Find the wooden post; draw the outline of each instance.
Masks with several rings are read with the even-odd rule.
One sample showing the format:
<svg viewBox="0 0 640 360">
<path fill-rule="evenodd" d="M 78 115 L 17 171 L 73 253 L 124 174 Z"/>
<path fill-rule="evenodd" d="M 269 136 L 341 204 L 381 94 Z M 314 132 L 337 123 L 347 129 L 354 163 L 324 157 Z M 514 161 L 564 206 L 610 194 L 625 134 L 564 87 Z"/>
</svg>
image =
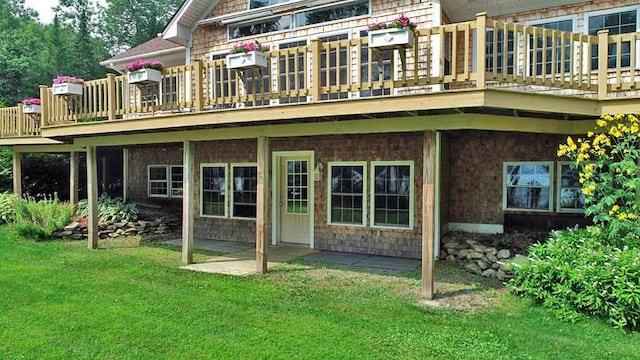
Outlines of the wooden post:
<svg viewBox="0 0 640 360">
<path fill-rule="evenodd" d="M 312 60 L 311 79 L 311 91 L 312 101 L 316 102 L 320 101 L 321 87 L 321 48 L 322 43 L 319 39 L 315 39 L 311 41 Z"/>
<path fill-rule="evenodd" d="M 429 300 L 433 299 L 434 287 L 434 232 L 435 228 L 434 217 L 435 173 L 436 145 L 436 134 L 432 131 L 426 131 L 424 135 L 423 150 L 423 175 L 422 198 L 422 295 Z"/>
<path fill-rule="evenodd" d="M 88 209 L 88 249 L 96 249 L 98 245 L 98 185 L 97 162 L 97 155 L 96 157 L 97 150 L 95 146 L 87 146 L 86 152 L 87 170 L 87 187 Z"/>
<path fill-rule="evenodd" d="M 39 89 L 40 89 L 41 110 L 40 119 L 40 128 L 47 125 L 49 121 L 49 103 L 50 103 L 48 87 L 45 85 L 40 85 Z"/>
<path fill-rule="evenodd" d="M 78 199 L 79 171 L 79 153 L 74 151 L 70 152 L 70 194 L 69 201 L 71 205 L 75 207 L 77 205 Z"/>
<path fill-rule="evenodd" d="M 23 112 L 23 105 L 20 103 L 18 103 L 17 108 L 16 133 L 17 131 L 18 136 L 22 136 L 23 129 L 24 125 L 26 122 L 26 117 L 24 113 Z"/>
<path fill-rule="evenodd" d="M 477 41 L 476 45 L 477 49 L 476 68 L 477 81 L 476 86 L 478 88 L 484 88 L 486 84 L 485 78 L 486 76 L 486 31 L 487 13 L 483 12 L 476 15 L 477 29 Z"/>
<path fill-rule="evenodd" d="M 598 99 L 607 99 L 608 89 L 607 79 L 608 73 L 608 38 L 609 30 L 601 30 L 597 33 L 598 39 Z M 587 61 L 591 61 L 588 58 Z"/>
<path fill-rule="evenodd" d="M 194 141 L 184 141 L 183 146 L 183 207 L 182 230 L 182 264 L 193 264 L 194 216 L 194 201 L 195 191 L 194 184 L 195 180 L 194 171 Z"/>
<path fill-rule="evenodd" d="M 127 148 L 123 148 L 123 159 L 122 180 L 123 188 L 122 192 L 122 197 L 124 202 L 126 203 L 128 199 L 128 163 L 129 153 Z"/>
<path fill-rule="evenodd" d="M 268 202 L 269 179 L 269 140 L 265 137 L 257 137 L 257 199 L 256 230 L 256 274 L 265 274 L 267 271 L 267 241 L 266 237 L 267 231 L 267 223 L 266 218 Z"/>
<path fill-rule="evenodd" d="M 17 195 L 21 197 L 22 195 L 22 185 L 21 180 L 22 182 L 21 169 L 21 156 L 20 152 L 16 151 L 14 147 L 13 154 L 13 192 Z"/>
<path fill-rule="evenodd" d="M 115 78 L 116 78 L 115 74 L 107 74 L 107 110 L 107 114 L 108 120 L 116 120 L 116 89 Z"/>
<path fill-rule="evenodd" d="M 195 88 L 194 101 L 194 107 L 196 112 L 202 111 L 203 107 L 204 99 L 203 76 L 203 66 L 202 61 L 198 60 L 194 62 L 194 84 Z"/>
</svg>

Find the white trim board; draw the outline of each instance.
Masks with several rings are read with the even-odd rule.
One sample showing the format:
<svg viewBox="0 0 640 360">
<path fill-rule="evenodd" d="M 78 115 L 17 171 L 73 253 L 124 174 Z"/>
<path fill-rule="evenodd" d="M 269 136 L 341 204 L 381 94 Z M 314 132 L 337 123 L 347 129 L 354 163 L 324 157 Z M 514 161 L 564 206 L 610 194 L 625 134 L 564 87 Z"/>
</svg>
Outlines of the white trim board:
<svg viewBox="0 0 640 360">
<path fill-rule="evenodd" d="M 492 234 L 504 233 L 504 225 L 496 224 L 488 224 L 466 223 L 460 223 L 450 222 L 446 224 L 447 231 L 457 231 L 473 233 Z"/>
</svg>

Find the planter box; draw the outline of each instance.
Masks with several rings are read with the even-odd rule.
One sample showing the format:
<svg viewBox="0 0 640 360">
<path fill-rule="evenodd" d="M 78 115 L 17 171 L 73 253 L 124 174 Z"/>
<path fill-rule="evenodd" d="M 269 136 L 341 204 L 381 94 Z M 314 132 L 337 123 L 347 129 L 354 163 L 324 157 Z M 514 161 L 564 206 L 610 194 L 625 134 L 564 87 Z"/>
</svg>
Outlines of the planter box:
<svg viewBox="0 0 640 360">
<path fill-rule="evenodd" d="M 40 114 L 41 112 L 41 105 L 22 105 L 24 114 Z"/>
<path fill-rule="evenodd" d="M 83 95 L 83 85 L 79 84 L 71 83 L 62 83 L 60 84 L 53 84 L 53 95 L 65 96 L 72 95 Z"/>
<path fill-rule="evenodd" d="M 131 84 L 142 84 L 157 83 L 161 82 L 162 78 L 162 72 L 158 70 L 149 68 L 145 68 L 137 70 L 128 73 L 128 82 Z"/>
<path fill-rule="evenodd" d="M 226 64 L 227 68 L 232 69 L 242 70 L 254 68 L 267 68 L 267 58 L 265 54 L 261 52 L 257 51 L 250 51 L 252 52 L 242 53 L 230 54 L 226 56 Z"/>
<path fill-rule="evenodd" d="M 402 49 L 412 48 L 414 44 L 414 33 L 410 29 L 406 28 L 404 29 L 388 29 L 376 30 L 368 32 L 368 44 L 369 48 L 376 48 L 381 50 Z"/>
</svg>

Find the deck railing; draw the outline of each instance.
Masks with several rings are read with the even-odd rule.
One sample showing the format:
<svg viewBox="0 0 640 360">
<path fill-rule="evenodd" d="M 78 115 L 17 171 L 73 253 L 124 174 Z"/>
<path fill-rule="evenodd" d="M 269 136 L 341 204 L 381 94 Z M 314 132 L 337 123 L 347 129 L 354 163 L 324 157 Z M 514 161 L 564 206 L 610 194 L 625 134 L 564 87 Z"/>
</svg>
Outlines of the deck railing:
<svg viewBox="0 0 640 360">
<path fill-rule="evenodd" d="M 482 14 L 472 21 L 416 30 L 412 49 L 379 51 L 369 48 L 366 37 L 326 42 L 315 40 L 308 45 L 274 50 L 268 53 L 267 67 L 260 70 L 233 71 L 227 68 L 223 58 L 163 69 L 162 82 L 151 85 L 129 85 L 126 76 L 109 75 L 105 78 L 85 82 L 83 96 L 55 97 L 49 87 L 41 86 L 42 117 L 45 127 L 88 121 L 124 119 L 220 109 L 359 98 L 424 93 L 470 88 L 507 87 L 513 90 L 551 92 L 559 95 L 582 96 L 604 99 L 640 89 L 640 33 L 611 35 L 603 31 L 594 36 L 564 32 L 532 26 L 494 21 Z M 39 121 L 21 114 L 18 108 L 0 109 L 1 136 L 39 135 Z"/>
<path fill-rule="evenodd" d="M 0 108 L 0 137 L 15 137 L 40 136 L 40 118 L 41 120 L 40 114 L 27 114 L 23 113 L 21 104 L 16 105 L 18 106 L 4 108 Z"/>
</svg>

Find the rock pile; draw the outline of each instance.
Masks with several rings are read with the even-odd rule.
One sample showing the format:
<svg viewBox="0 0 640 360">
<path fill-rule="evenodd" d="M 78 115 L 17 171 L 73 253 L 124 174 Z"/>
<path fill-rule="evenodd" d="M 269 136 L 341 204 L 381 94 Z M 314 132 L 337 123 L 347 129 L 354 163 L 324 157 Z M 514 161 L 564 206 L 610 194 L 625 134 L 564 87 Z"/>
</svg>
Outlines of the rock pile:
<svg viewBox="0 0 640 360">
<path fill-rule="evenodd" d="M 459 238 L 452 238 L 444 239 L 441 251 L 441 259 L 459 264 L 465 268 L 469 272 L 487 277 L 495 277 L 502 281 L 508 281 L 514 277 L 513 273 L 509 264 L 515 262 L 520 263 L 530 261 L 527 257 L 513 253 L 508 249 L 499 249 L 479 243 L 477 240 L 469 239 L 464 240 Z"/>
<path fill-rule="evenodd" d="M 177 234 L 181 233 L 181 223 L 179 219 L 172 217 L 162 217 L 151 221 L 145 220 L 140 220 L 133 222 L 115 222 L 99 223 L 98 232 L 100 239 L 115 238 L 122 236 L 140 235 L 152 238 L 160 237 Z M 88 237 L 88 230 L 86 222 L 81 222 L 74 221 L 54 234 L 53 236 L 67 238 L 74 240 L 80 240 Z"/>
</svg>

